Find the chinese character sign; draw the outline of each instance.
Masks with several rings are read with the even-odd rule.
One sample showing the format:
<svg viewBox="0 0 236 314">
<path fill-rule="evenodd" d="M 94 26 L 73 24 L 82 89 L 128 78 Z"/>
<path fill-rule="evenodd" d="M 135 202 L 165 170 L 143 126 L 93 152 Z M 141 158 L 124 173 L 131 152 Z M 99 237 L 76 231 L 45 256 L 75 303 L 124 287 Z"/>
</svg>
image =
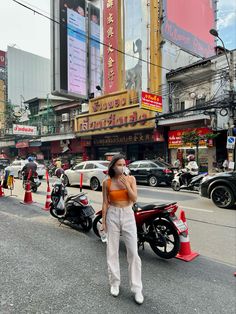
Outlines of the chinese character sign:
<svg viewBox="0 0 236 314">
<path fill-rule="evenodd" d="M 103 18 L 104 40 L 105 45 L 104 48 L 104 93 L 111 93 L 117 91 L 119 87 L 118 72 L 118 45 L 119 41 L 118 40 L 119 36 L 118 23 L 118 12 L 119 8 L 118 4 L 118 0 L 104 0 L 104 14 Z"/>
</svg>

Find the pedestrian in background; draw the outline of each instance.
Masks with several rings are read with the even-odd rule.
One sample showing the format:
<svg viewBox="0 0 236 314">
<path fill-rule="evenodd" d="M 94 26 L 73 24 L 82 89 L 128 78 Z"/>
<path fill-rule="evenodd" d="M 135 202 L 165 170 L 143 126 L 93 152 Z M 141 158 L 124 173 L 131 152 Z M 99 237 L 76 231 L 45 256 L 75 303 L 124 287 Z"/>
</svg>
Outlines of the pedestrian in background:
<svg viewBox="0 0 236 314">
<path fill-rule="evenodd" d="M 144 300 L 142 292 L 141 269 L 141 261 L 138 254 L 137 239 L 137 231 L 135 217 L 131 206 L 137 201 L 137 190 L 136 181 L 133 176 L 125 175 L 126 165 L 125 158 L 121 155 L 115 155 L 110 163 L 108 170 L 109 178 L 103 182 L 103 194 L 102 217 L 102 224 L 101 231 L 107 232 L 107 259 L 110 288 L 110 294 L 116 297 L 119 295 L 120 277 L 119 252 L 120 233 L 122 232 L 122 236 L 126 245 L 130 286 L 137 304 L 142 304 Z"/>
</svg>

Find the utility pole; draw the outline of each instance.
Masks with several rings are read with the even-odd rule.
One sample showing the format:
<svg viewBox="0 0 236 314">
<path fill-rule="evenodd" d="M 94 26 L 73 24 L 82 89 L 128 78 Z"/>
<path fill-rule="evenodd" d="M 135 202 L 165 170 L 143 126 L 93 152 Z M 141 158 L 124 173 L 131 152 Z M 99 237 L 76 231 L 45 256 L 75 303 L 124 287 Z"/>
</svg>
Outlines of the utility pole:
<svg viewBox="0 0 236 314">
<path fill-rule="evenodd" d="M 228 52 L 226 49 L 223 41 L 219 35 L 217 30 L 213 29 L 212 28 L 209 32 L 210 34 L 219 39 L 222 44 L 224 51 L 225 56 L 226 58 L 229 71 L 229 97 L 228 101 L 229 105 L 228 110 L 229 108 L 229 126 L 227 134 L 227 138 L 229 136 L 234 136 L 234 132 L 233 131 L 236 126 L 234 125 L 236 117 L 235 118 L 234 112 L 235 114 L 234 103 L 234 70 L 233 57 L 233 53 L 231 50 L 229 53 L 229 58 L 228 56 Z M 236 170 L 236 146 L 232 149 L 228 149 L 228 161 L 230 161 L 234 162 L 234 169 L 232 170 Z"/>
</svg>

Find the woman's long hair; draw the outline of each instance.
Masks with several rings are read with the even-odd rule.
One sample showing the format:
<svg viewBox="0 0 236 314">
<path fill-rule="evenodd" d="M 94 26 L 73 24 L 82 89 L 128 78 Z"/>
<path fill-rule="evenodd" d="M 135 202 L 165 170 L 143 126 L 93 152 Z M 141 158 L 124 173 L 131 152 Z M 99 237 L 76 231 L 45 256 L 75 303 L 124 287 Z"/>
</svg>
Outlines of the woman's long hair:
<svg viewBox="0 0 236 314">
<path fill-rule="evenodd" d="M 111 177 L 109 178 L 113 178 L 115 176 L 115 172 L 114 167 L 117 161 L 123 159 L 125 159 L 125 156 L 121 154 L 117 155 L 115 155 L 112 159 L 108 167 L 108 175 Z"/>
</svg>

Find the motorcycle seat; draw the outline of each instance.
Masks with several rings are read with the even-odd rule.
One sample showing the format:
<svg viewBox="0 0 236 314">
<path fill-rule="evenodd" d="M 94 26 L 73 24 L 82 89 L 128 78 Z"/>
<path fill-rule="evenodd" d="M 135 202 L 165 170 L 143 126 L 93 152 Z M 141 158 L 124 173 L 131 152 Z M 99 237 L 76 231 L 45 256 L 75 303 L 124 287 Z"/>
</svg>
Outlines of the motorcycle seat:
<svg viewBox="0 0 236 314">
<path fill-rule="evenodd" d="M 177 202 L 173 202 L 171 203 L 155 204 L 137 204 L 137 207 L 141 209 L 142 211 L 146 211 L 154 209 L 161 209 L 159 210 L 163 209 L 163 210 L 167 207 L 173 205 L 177 204 L 175 203 Z"/>
<path fill-rule="evenodd" d="M 82 192 L 78 194 L 74 194 L 67 196 L 67 200 L 66 198 L 67 201 L 71 200 L 76 199 L 82 195 L 84 195 L 84 192 Z"/>
</svg>

